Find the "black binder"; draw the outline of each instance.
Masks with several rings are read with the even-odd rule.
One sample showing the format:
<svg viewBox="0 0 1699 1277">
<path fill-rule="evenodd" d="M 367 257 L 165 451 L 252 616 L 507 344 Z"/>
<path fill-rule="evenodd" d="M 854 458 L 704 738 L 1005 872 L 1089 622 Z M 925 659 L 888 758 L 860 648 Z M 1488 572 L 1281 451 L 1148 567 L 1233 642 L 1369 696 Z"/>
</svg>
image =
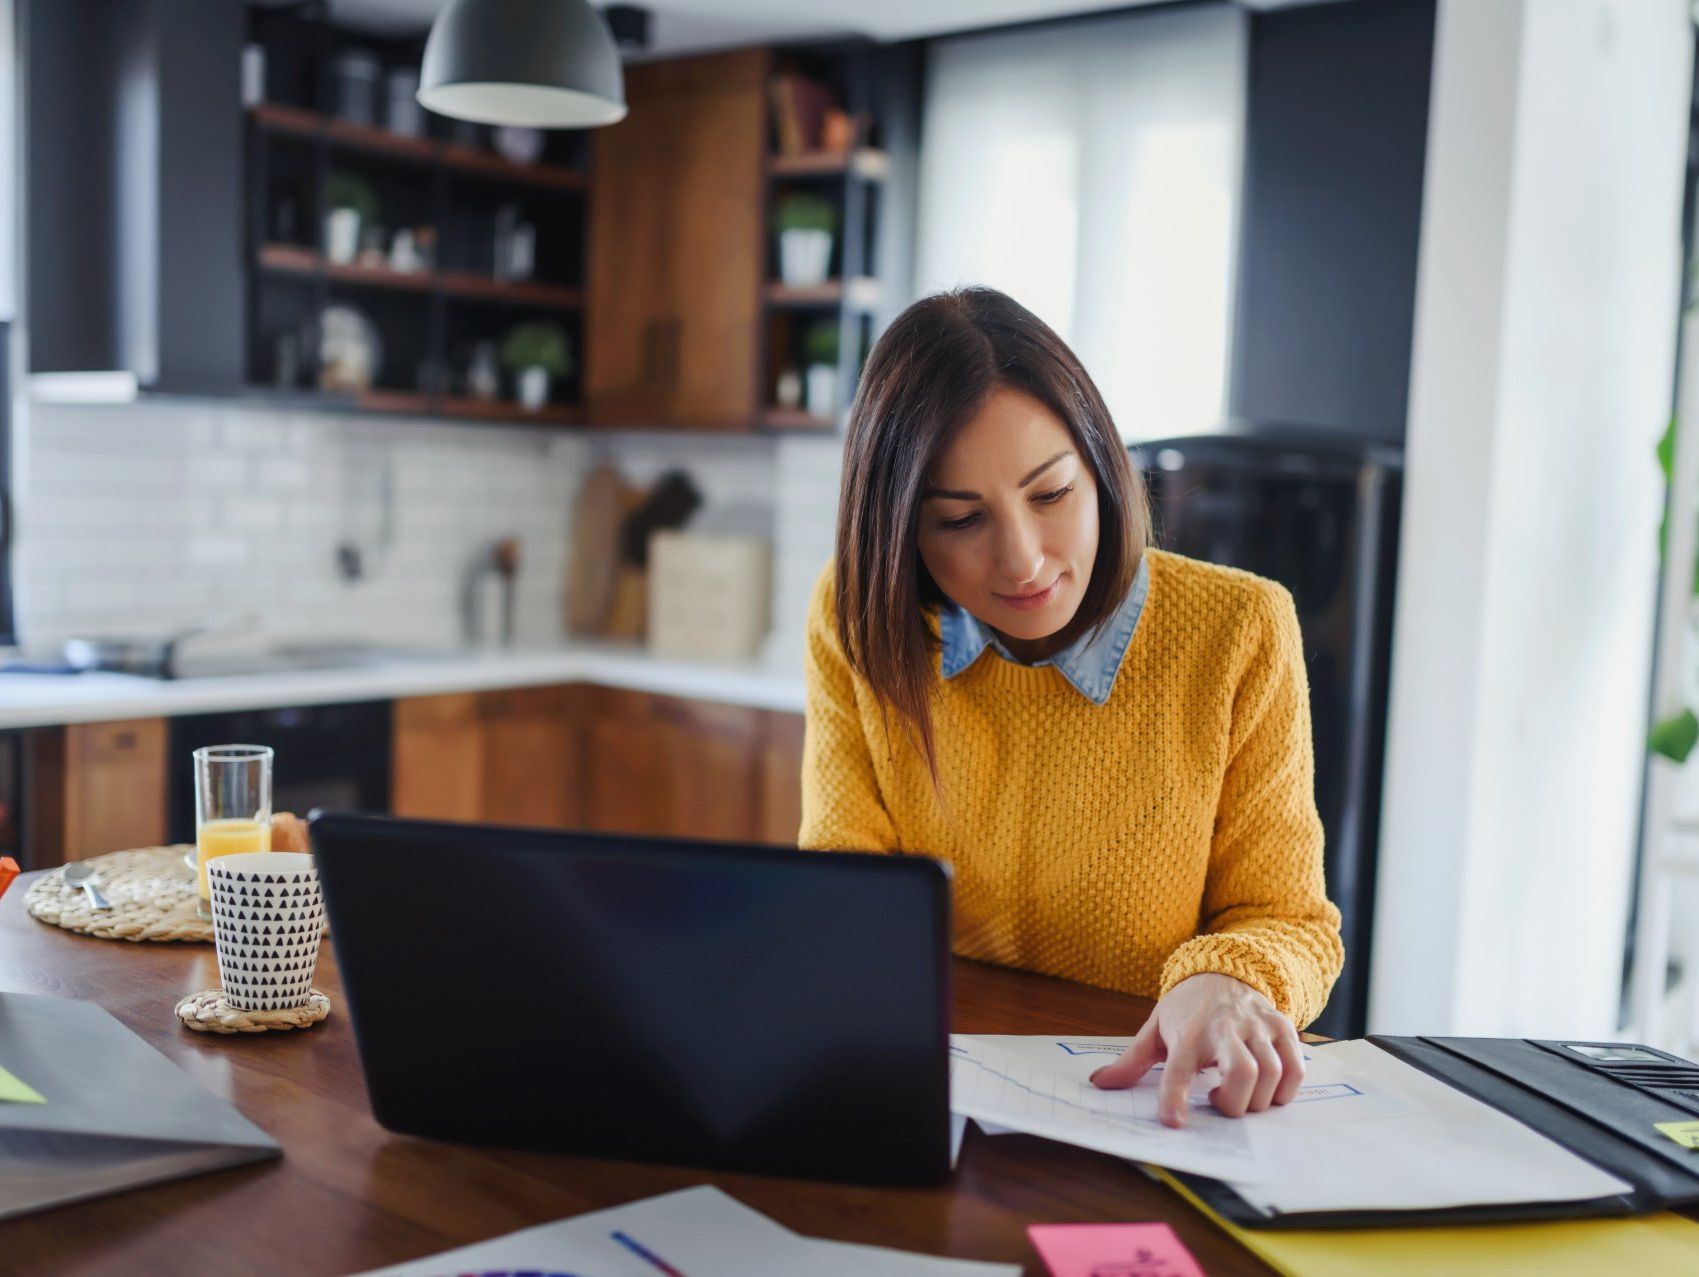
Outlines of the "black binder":
<svg viewBox="0 0 1699 1277">
<path fill-rule="evenodd" d="M 1578 1202 L 1505 1203 L 1437 1209 L 1264 1213 L 1219 1179 L 1167 1171 L 1221 1217 L 1245 1228 L 1315 1229 L 1518 1221 L 1631 1215 L 1699 1203 L 1699 1149 L 1689 1149 L 1656 1128 L 1658 1123 L 1699 1121 L 1699 1065 L 1656 1049 L 1636 1044 L 1488 1038 L 1370 1036 L 1367 1040 L 1409 1065 L 1518 1120 L 1600 1168 L 1635 1186 L 1632 1192 Z"/>
</svg>

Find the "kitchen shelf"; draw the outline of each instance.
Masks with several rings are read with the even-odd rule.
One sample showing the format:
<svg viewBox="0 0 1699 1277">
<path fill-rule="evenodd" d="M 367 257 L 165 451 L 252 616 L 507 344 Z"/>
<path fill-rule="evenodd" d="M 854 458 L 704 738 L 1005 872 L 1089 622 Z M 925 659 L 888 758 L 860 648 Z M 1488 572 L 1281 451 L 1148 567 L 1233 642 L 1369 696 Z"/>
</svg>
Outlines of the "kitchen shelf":
<svg viewBox="0 0 1699 1277">
<path fill-rule="evenodd" d="M 451 297 L 495 302 L 517 306 L 573 311 L 582 307 L 583 290 L 537 281 L 503 281 L 467 272 L 405 272 L 357 263 L 327 264 L 317 251 L 293 245 L 269 244 L 262 246 L 258 254 L 261 268 L 271 272 L 315 277 L 321 274 L 328 280 L 340 283 L 416 292 L 438 290 Z"/>
<path fill-rule="evenodd" d="M 259 263 L 262 268 L 272 272 L 316 275 L 322 267 L 322 257 L 316 250 L 294 245 L 273 243 L 262 245 L 259 251 Z"/>
<path fill-rule="evenodd" d="M 436 277 L 438 284 L 445 293 L 453 297 L 500 302 L 508 304 L 569 310 L 579 309 L 583 303 L 583 290 L 539 281 L 505 281 L 466 272 L 441 272 Z"/>
<path fill-rule="evenodd" d="M 843 304 L 854 310 L 868 310 L 877 306 L 880 293 L 878 280 L 861 278 L 847 281 L 833 279 L 814 286 L 798 287 L 770 282 L 765 289 L 765 300 L 769 306 L 785 308 L 835 308 Z"/>
<path fill-rule="evenodd" d="M 431 397 L 423 393 L 377 390 L 363 392 L 355 396 L 353 406 L 356 410 L 375 412 L 398 413 L 414 415 L 432 415 L 433 407 Z"/>
<path fill-rule="evenodd" d="M 585 172 L 560 165 L 541 163 L 519 164 L 498 155 L 458 144 L 440 143 L 437 152 L 439 160 L 451 172 L 558 190 L 581 191 L 589 184 Z"/>
<path fill-rule="evenodd" d="M 357 263 L 340 264 L 326 263 L 322 269 L 326 278 L 334 282 L 405 291 L 428 292 L 432 289 L 432 275 L 424 271 L 409 272 L 396 271 L 386 266 L 368 266 Z"/>
<path fill-rule="evenodd" d="M 322 123 L 322 132 L 333 144 L 356 151 L 428 164 L 439 157 L 440 145 L 430 138 L 396 133 L 374 126 L 366 125 L 327 116 Z"/>
<path fill-rule="evenodd" d="M 763 426 L 770 429 L 805 430 L 831 434 L 836 428 L 836 424 L 831 418 L 812 415 L 801 408 L 788 408 L 769 406 L 762 410 L 760 420 Z"/>
<path fill-rule="evenodd" d="M 883 181 L 889 174 L 889 156 L 876 148 L 860 148 L 847 152 L 811 152 L 793 155 L 769 155 L 766 170 L 771 179 L 784 179 L 843 176 L 849 174 L 871 181 Z"/>
<path fill-rule="evenodd" d="M 517 164 L 503 157 L 468 146 L 430 138 L 395 133 L 382 128 L 355 123 L 301 108 L 263 102 L 249 109 L 252 120 L 264 131 L 312 139 L 323 137 L 339 147 L 377 156 L 437 164 L 450 172 L 548 190 L 581 191 L 588 186 L 588 175 L 577 169 L 551 163 Z"/>
<path fill-rule="evenodd" d="M 461 397 L 445 397 L 438 401 L 439 412 L 445 416 L 471 419 L 554 425 L 583 424 L 585 416 L 582 406 L 567 404 L 547 404 L 541 409 L 532 411 L 515 402 L 502 400 L 487 401 Z"/>
<path fill-rule="evenodd" d="M 250 108 L 250 115 L 255 123 L 267 131 L 309 137 L 316 136 L 321 130 L 323 117 L 313 111 L 277 103 L 261 103 Z"/>
</svg>

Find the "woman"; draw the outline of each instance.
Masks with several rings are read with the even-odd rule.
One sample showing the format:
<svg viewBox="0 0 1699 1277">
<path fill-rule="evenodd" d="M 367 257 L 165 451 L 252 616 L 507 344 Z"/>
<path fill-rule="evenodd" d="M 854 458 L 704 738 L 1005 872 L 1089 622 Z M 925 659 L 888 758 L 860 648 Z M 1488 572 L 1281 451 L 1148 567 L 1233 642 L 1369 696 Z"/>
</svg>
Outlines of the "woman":
<svg viewBox="0 0 1699 1277">
<path fill-rule="evenodd" d="M 1203 1067 L 1220 1066 L 1212 1103 L 1232 1117 L 1291 1100 L 1303 1076 L 1296 1028 L 1319 1014 L 1342 960 L 1338 912 L 1325 896 L 1302 646 L 1290 594 L 1269 580 L 1150 549 L 1147 497 L 1097 389 L 1069 348 L 1033 314 L 996 290 L 975 288 L 923 298 L 899 317 L 870 353 L 849 423 L 834 565 L 821 576 L 809 614 L 802 847 L 935 854 L 954 866 L 957 953 L 1159 999 L 1127 1053 L 1094 1076 L 1099 1087 L 1127 1087 L 1165 1060 L 1158 1105 L 1164 1123 L 1183 1125 L 1188 1087 Z"/>
</svg>

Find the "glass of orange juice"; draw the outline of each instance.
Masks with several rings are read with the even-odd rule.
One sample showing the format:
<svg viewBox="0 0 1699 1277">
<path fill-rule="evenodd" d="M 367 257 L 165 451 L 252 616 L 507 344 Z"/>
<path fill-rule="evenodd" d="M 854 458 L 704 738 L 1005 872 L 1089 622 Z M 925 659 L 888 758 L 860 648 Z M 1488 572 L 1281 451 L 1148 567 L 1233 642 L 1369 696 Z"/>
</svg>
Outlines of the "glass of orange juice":
<svg viewBox="0 0 1699 1277">
<path fill-rule="evenodd" d="M 198 871 L 199 917 L 211 919 L 207 865 L 211 859 L 232 853 L 270 852 L 273 750 L 268 747 L 241 744 L 203 747 L 193 752 L 196 805 L 196 838 Z"/>
</svg>

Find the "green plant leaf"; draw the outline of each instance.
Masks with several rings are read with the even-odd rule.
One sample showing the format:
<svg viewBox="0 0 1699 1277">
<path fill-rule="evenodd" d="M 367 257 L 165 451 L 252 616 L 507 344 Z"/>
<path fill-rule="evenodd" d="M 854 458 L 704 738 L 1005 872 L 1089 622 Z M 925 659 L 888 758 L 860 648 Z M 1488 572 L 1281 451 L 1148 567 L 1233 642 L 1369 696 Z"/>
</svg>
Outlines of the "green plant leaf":
<svg viewBox="0 0 1699 1277">
<path fill-rule="evenodd" d="M 374 188 L 364 177 L 347 171 L 333 170 L 327 175 L 325 183 L 325 204 L 328 209 L 349 208 L 357 211 L 363 225 L 370 225 L 377 217 L 378 203 Z"/>
<path fill-rule="evenodd" d="M 781 197 L 774 204 L 771 217 L 772 228 L 775 233 L 793 229 L 835 232 L 838 224 L 838 212 L 835 204 L 825 197 L 805 192 L 792 192 Z"/>
<path fill-rule="evenodd" d="M 1673 482 L 1673 466 L 1675 441 L 1679 420 L 1673 413 L 1656 448 L 1656 456 L 1667 487 Z M 1658 536 L 1658 549 L 1660 564 L 1667 558 L 1668 536 L 1668 514 L 1666 501 L 1666 510 L 1660 521 Z M 1696 556 L 1692 588 L 1693 594 L 1699 597 L 1699 556 Z"/>
<path fill-rule="evenodd" d="M 831 319 L 815 322 L 805 333 L 803 341 L 804 360 L 809 366 L 821 364 L 837 365 L 839 349 L 839 324 Z"/>
<path fill-rule="evenodd" d="M 555 376 L 569 376 L 574 367 L 573 353 L 566 333 L 560 325 L 552 322 L 537 321 L 517 325 L 506 334 L 501 347 L 501 360 L 510 370 L 518 371 L 528 367 L 542 367 Z"/>
<path fill-rule="evenodd" d="M 1653 727 L 1648 740 L 1648 748 L 1654 753 L 1679 764 L 1685 762 L 1699 740 L 1699 717 L 1689 708 L 1659 722 Z"/>
</svg>

